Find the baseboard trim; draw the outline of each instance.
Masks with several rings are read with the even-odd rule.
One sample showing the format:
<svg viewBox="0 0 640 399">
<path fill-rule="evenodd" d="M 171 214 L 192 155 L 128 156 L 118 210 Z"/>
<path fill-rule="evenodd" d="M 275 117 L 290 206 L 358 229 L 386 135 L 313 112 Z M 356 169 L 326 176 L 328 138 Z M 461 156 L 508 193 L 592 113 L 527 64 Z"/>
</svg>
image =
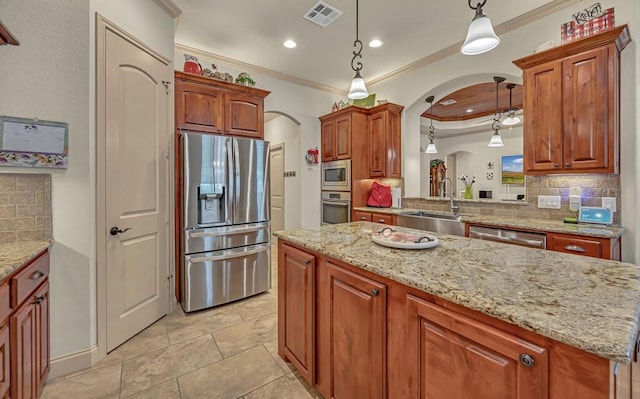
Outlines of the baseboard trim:
<svg viewBox="0 0 640 399">
<path fill-rule="evenodd" d="M 98 349 L 96 345 L 87 349 L 70 354 L 50 359 L 50 370 L 48 379 L 52 379 L 60 377 L 89 368 L 98 361 Z"/>
</svg>

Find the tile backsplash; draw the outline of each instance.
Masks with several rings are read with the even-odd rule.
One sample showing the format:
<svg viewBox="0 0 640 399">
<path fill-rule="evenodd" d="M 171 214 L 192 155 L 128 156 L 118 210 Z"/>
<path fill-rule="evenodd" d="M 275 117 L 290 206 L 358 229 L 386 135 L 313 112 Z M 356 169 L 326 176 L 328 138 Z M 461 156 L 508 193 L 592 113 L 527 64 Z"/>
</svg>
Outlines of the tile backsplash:
<svg viewBox="0 0 640 399">
<path fill-rule="evenodd" d="M 569 188 L 574 187 L 582 187 L 582 193 L 581 202 L 582 206 L 591 206 L 600 207 L 602 203 L 602 197 L 616 197 L 616 211 L 614 216 L 613 224 L 620 224 L 621 206 L 620 195 L 621 191 L 619 174 L 586 174 L 584 175 L 564 175 L 526 176 L 526 202 L 519 202 L 479 200 L 464 200 L 456 199 L 456 203 L 460 206 L 460 213 L 467 213 L 485 215 L 494 215 L 549 220 L 561 220 L 565 217 L 573 217 L 577 214 L 569 209 Z M 447 211 L 449 205 L 447 201 L 424 198 L 403 198 L 403 207 Z M 561 209 L 542 209 L 537 207 L 538 195 L 552 195 L 561 197 Z"/>
<path fill-rule="evenodd" d="M 20 174 L 0 173 L 0 243 L 7 243 L 32 240 L 44 240 L 52 238 L 51 197 L 51 175 L 45 174 Z"/>
</svg>

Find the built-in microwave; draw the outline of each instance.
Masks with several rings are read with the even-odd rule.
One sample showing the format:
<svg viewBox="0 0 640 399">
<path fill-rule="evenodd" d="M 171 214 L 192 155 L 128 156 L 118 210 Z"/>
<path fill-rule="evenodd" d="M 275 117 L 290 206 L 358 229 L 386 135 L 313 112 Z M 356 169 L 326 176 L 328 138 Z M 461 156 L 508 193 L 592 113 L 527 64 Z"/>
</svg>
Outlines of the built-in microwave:
<svg viewBox="0 0 640 399">
<path fill-rule="evenodd" d="M 351 160 L 337 160 L 339 161 L 323 162 L 321 167 L 322 177 L 321 190 L 336 191 L 351 191 Z"/>
</svg>

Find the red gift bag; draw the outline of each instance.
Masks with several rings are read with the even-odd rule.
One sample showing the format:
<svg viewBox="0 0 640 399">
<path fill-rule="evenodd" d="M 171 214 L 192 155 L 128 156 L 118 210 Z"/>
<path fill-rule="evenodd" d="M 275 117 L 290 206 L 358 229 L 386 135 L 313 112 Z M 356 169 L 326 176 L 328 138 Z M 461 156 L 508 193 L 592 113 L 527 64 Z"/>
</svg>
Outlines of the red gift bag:
<svg viewBox="0 0 640 399">
<path fill-rule="evenodd" d="M 391 207 L 392 203 L 391 187 L 380 184 L 376 182 L 373 182 L 367 202 L 367 206 L 374 207 Z"/>
</svg>

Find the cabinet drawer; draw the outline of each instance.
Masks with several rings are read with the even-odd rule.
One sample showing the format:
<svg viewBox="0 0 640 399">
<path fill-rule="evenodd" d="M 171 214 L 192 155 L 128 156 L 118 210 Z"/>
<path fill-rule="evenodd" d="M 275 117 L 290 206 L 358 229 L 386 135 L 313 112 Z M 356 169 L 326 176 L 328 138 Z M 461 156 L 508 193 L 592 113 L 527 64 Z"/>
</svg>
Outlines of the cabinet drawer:
<svg viewBox="0 0 640 399">
<path fill-rule="evenodd" d="M 10 300 L 10 291 L 9 282 L 0 285 L 0 323 L 8 317 L 11 311 Z"/>
<path fill-rule="evenodd" d="M 396 223 L 394 219 L 394 215 L 388 214 L 380 214 L 372 213 L 371 221 L 378 223 L 391 225 L 395 225 Z"/>
<path fill-rule="evenodd" d="M 357 211 L 353 211 L 352 220 L 353 221 L 367 221 L 371 222 L 372 220 L 372 214 L 368 212 Z"/>
<path fill-rule="evenodd" d="M 24 301 L 40 284 L 46 280 L 49 274 L 49 252 L 44 253 L 11 279 L 11 304 L 14 309 L 17 309 L 18 305 Z"/>
<path fill-rule="evenodd" d="M 560 252 L 569 253 L 600 258 L 603 256 L 603 243 L 596 239 L 590 239 L 562 236 L 554 235 L 550 235 L 549 244 L 548 249 Z"/>
</svg>

